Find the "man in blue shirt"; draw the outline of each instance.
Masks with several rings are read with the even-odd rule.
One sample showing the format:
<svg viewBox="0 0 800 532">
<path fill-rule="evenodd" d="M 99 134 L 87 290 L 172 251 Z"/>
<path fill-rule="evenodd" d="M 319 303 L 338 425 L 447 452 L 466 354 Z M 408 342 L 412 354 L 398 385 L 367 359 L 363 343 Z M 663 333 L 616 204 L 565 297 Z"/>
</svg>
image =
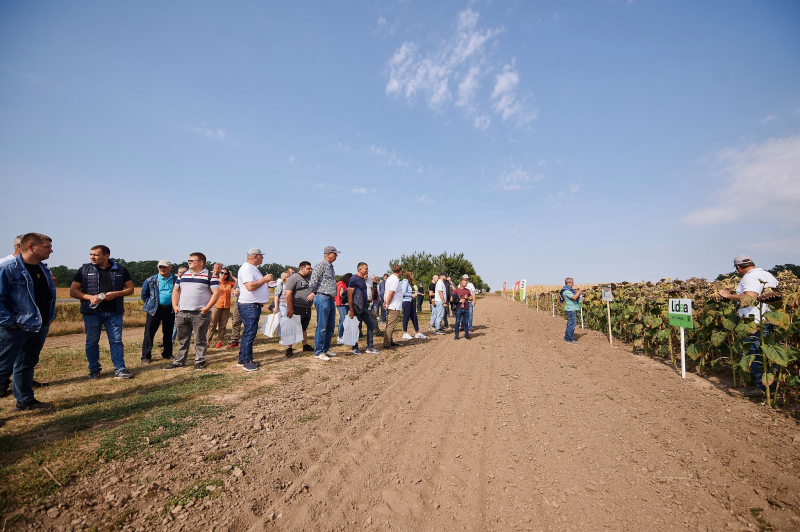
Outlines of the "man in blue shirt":
<svg viewBox="0 0 800 532">
<path fill-rule="evenodd" d="M 567 322 L 564 340 L 570 344 L 576 344 L 574 337 L 574 330 L 576 325 L 577 313 L 581 307 L 581 300 L 584 289 L 574 289 L 574 280 L 571 278 L 565 278 L 565 286 L 561 289 L 560 294 L 565 304 L 565 312 L 567 316 Z"/>
<path fill-rule="evenodd" d="M 151 364 L 153 341 L 156 333 L 161 325 L 163 337 L 163 346 L 162 357 L 167 360 L 172 358 L 173 341 L 172 340 L 175 322 L 175 315 L 172 303 L 172 293 L 176 278 L 171 272 L 172 264 L 167 260 L 160 260 L 158 264 L 158 273 L 145 280 L 142 286 L 140 297 L 144 303 L 143 309 L 147 314 L 142 349 L 141 364 Z"/>
</svg>

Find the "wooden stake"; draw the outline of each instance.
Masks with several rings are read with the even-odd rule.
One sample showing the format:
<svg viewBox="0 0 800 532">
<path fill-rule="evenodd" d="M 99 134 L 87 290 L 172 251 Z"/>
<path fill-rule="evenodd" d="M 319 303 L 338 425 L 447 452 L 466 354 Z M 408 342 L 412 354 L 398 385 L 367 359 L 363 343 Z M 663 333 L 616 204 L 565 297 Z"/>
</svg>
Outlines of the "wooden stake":
<svg viewBox="0 0 800 532">
<path fill-rule="evenodd" d="M 684 327 L 680 327 L 681 347 L 681 360 L 682 374 L 682 378 L 685 379 L 685 373 L 686 375 L 685 366 L 685 344 Z"/>
<path fill-rule="evenodd" d="M 613 345 L 612 334 L 611 324 L 610 309 L 610 302 L 606 301 L 607 305 L 608 326 L 610 344 Z"/>
</svg>

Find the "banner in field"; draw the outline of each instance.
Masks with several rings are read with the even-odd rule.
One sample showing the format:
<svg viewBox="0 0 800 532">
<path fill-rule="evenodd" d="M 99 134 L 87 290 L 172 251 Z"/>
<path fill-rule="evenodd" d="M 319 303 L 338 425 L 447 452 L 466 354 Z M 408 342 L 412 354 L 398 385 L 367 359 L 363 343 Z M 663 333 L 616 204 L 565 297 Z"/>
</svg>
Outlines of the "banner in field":
<svg viewBox="0 0 800 532">
<path fill-rule="evenodd" d="M 521 302 L 525 299 L 525 293 L 527 280 L 523 279 L 520 283 L 519 290 L 519 296 Z"/>
<path fill-rule="evenodd" d="M 512 298 L 516 298 L 517 296 L 520 284 L 520 281 L 517 281 L 514 286 L 512 297 Z"/>
<path fill-rule="evenodd" d="M 503 295 L 505 295 L 506 289 L 506 282 L 503 282 Z"/>
</svg>

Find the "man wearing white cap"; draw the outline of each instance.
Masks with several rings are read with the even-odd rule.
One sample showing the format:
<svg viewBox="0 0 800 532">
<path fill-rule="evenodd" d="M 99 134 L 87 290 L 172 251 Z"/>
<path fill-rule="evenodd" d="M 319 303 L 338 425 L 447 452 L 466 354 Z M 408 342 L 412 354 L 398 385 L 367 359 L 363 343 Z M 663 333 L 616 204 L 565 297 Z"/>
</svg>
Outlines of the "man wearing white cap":
<svg viewBox="0 0 800 532">
<path fill-rule="evenodd" d="M 267 303 L 270 297 L 268 282 L 273 279 L 272 274 L 262 275 L 257 267 L 263 262 L 263 253 L 259 248 L 253 247 L 248 250 L 246 262 L 240 268 L 238 274 L 238 285 L 240 289 L 240 294 L 237 301 L 239 315 L 242 321 L 243 331 L 239 348 L 238 365 L 246 371 L 257 371 L 258 367 L 253 360 L 253 345 L 257 332 L 259 319 L 263 305 Z"/>
<path fill-rule="evenodd" d="M 341 252 L 333 246 L 328 246 L 324 248 L 324 259 L 316 264 L 312 271 L 309 286 L 311 293 L 308 297 L 308 301 L 313 301 L 317 311 L 317 322 L 315 334 L 315 358 L 325 361 L 330 360 L 329 356 L 336 356 L 336 354 L 329 351 L 334 330 L 337 311 L 335 304 L 336 290 L 336 281 L 333 263 Z"/>
<path fill-rule="evenodd" d="M 469 274 L 463 274 L 462 279 L 467 279 L 466 289 L 470 291 L 472 298 L 469 302 L 468 320 L 467 318 L 469 332 L 473 332 L 473 318 L 476 290 L 473 284 L 469 280 Z"/>
<path fill-rule="evenodd" d="M 740 255 L 734 258 L 734 266 L 737 273 L 741 274 L 742 278 L 736 289 L 736 295 L 724 290 L 719 290 L 719 296 L 738 302 L 740 306 L 738 313 L 740 318 L 753 317 L 756 324 L 761 322 L 761 312 L 759 305 L 755 299 L 763 293 L 764 288 L 778 288 L 778 280 L 770 273 L 760 268 L 756 268 L 751 258 L 745 255 Z M 763 393 L 766 389 L 766 385 L 762 382 L 763 368 L 760 351 L 761 345 L 761 333 L 758 331 L 749 337 L 745 342 L 750 344 L 749 352 L 742 356 L 757 355 L 749 366 L 757 387 Z M 765 336 L 772 332 L 772 324 L 765 324 L 764 331 Z M 768 305 L 763 304 L 763 311 L 768 313 L 770 309 Z M 777 384 L 773 383 L 770 388 L 774 390 Z M 774 366 L 771 373 L 775 372 Z"/>
<path fill-rule="evenodd" d="M 172 294 L 176 278 L 171 272 L 172 264 L 167 260 L 160 260 L 158 264 L 158 273 L 146 279 L 142 286 L 140 297 L 144 303 L 142 310 L 147 313 L 142 348 L 141 363 L 146 364 L 151 364 L 153 341 L 160 325 L 163 335 L 163 345 L 162 358 L 171 360 L 173 344 L 172 338 L 175 324 L 175 315 L 172 303 Z"/>
</svg>

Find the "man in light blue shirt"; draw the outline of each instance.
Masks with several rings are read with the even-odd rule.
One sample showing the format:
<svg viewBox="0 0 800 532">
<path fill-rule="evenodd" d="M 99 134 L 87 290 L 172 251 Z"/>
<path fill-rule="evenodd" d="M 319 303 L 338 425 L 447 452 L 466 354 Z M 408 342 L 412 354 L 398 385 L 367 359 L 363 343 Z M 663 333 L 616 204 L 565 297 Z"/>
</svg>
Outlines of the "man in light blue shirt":
<svg viewBox="0 0 800 532">
<path fill-rule="evenodd" d="M 576 325 L 577 313 L 581 307 L 582 294 L 585 290 L 582 288 L 576 290 L 574 287 L 574 280 L 571 278 L 565 278 L 565 285 L 560 292 L 560 296 L 565 305 L 565 312 L 567 316 L 567 322 L 564 340 L 570 344 L 576 344 L 574 337 L 574 330 Z"/>
<path fill-rule="evenodd" d="M 141 360 L 142 364 L 151 364 L 153 341 L 160 326 L 163 333 L 163 347 L 162 358 L 171 360 L 173 344 L 172 338 L 175 322 L 175 315 L 172 304 L 172 294 L 176 278 L 171 272 L 172 266 L 171 261 L 161 260 L 158 264 L 158 273 L 145 280 L 142 286 L 140 297 L 144 303 L 143 310 L 147 315 L 142 346 L 142 353 Z"/>
</svg>

